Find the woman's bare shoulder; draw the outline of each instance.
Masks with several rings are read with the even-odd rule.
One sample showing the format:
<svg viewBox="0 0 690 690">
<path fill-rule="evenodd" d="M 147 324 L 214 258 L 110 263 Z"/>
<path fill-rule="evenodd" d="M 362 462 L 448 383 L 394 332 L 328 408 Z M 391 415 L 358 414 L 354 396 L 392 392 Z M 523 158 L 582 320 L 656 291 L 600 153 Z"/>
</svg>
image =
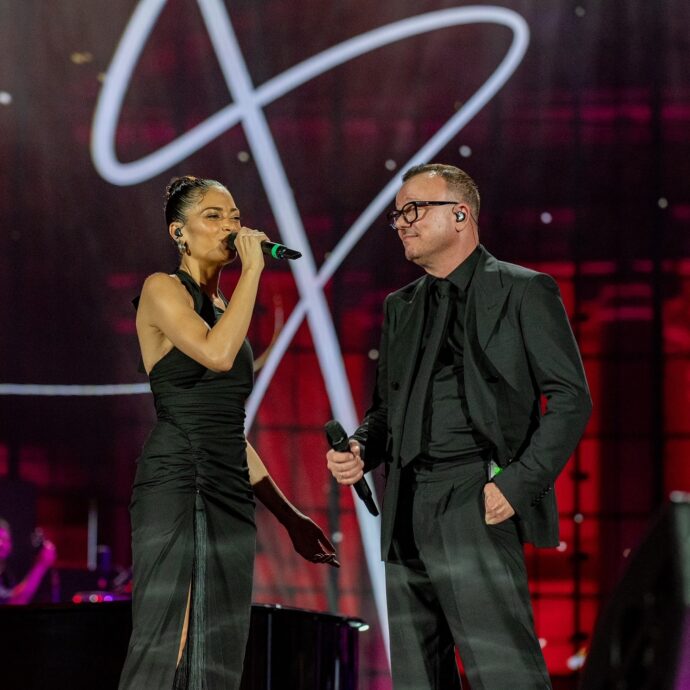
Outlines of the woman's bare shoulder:
<svg viewBox="0 0 690 690">
<path fill-rule="evenodd" d="M 165 314 L 172 311 L 179 314 L 179 309 L 185 310 L 194 308 L 194 303 L 191 296 L 179 279 L 175 276 L 160 272 L 149 275 L 145 280 L 141 292 L 138 313 L 142 315 L 146 313 L 146 320 L 156 319 L 155 314 Z"/>
<path fill-rule="evenodd" d="M 180 280 L 174 275 L 161 272 L 157 272 L 148 276 L 144 281 L 142 291 L 168 290 L 177 286 L 181 286 Z"/>
<path fill-rule="evenodd" d="M 167 299 L 172 297 L 178 299 L 183 298 L 185 294 L 188 294 L 181 282 L 176 276 L 161 272 L 157 272 L 150 275 L 146 278 L 142 286 L 141 299 L 148 301 L 152 300 L 156 301 L 161 298 Z"/>
</svg>

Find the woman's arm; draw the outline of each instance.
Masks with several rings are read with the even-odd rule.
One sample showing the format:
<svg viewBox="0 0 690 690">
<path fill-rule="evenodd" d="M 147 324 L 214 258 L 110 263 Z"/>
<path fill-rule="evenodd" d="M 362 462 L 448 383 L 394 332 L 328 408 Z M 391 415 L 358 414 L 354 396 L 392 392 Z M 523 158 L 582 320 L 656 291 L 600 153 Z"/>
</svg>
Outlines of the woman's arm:
<svg viewBox="0 0 690 690">
<path fill-rule="evenodd" d="M 37 556 L 33 566 L 21 582 L 11 589 L 11 594 L 6 603 L 13 605 L 23 605 L 31 603 L 32 600 L 38 589 L 45 574 L 54 563 L 57 557 L 57 552 L 55 547 L 51 542 L 46 540 Z"/>
<path fill-rule="evenodd" d="M 211 329 L 194 310 L 190 295 L 176 277 L 160 273 L 151 275 L 144 283 L 137 313 L 137 328 L 145 364 L 147 364 L 145 341 L 157 339 L 150 333 L 162 334 L 175 347 L 204 366 L 214 371 L 226 371 L 232 368 L 236 356 L 247 334 L 255 304 L 260 277 L 264 266 L 260 243 L 265 237 L 264 233 L 246 234 L 241 232 L 236 236 L 235 245 L 242 258 L 242 273 L 224 313 Z M 155 357 L 151 365 L 161 357 Z"/>
<path fill-rule="evenodd" d="M 247 441 L 247 453 L 250 481 L 256 497 L 278 520 L 287 530 L 295 549 L 302 557 L 313 562 L 325 562 L 339 568 L 339 563 L 336 558 L 335 548 L 322 531 L 313 521 L 298 510 L 285 496 L 273 480 L 261 459 L 253 447 Z"/>
</svg>

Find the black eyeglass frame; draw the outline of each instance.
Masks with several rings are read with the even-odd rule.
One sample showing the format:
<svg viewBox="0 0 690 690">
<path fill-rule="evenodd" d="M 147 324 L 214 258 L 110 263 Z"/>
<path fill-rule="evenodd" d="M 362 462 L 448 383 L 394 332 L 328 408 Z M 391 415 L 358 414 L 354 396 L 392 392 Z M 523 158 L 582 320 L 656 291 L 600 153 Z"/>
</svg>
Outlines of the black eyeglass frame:
<svg viewBox="0 0 690 690">
<path fill-rule="evenodd" d="M 417 221 L 419 216 L 418 209 L 423 207 L 447 205 L 462 203 L 457 201 L 410 201 L 403 205 L 402 209 L 394 209 L 387 214 L 389 226 L 397 232 L 398 231 L 397 224 L 398 219 L 402 216 L 406 222 L 410 225 Z M 409 213 L 413 213 L 413 218 L 409 217 Z"/>
</svg>

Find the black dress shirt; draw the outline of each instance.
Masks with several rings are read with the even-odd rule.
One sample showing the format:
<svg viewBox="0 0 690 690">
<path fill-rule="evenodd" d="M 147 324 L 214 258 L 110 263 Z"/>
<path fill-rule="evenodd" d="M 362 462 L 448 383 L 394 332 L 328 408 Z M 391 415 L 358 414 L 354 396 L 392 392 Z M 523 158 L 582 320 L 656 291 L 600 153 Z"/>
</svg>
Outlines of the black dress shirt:
<svg viewBox="0 0 690 690">
<path fill-rule="evenodd" d="M 464 345 L 464 323 L 468 290 L 481 253 L 477 249 L 446 277 L 451 284 L 450 297 L 450 311 L 447 329 L 433 371 L 425 406 L 422 447 L 424 457 L 429 460 L 444 460 L 475 456 L 484 452 L 491 444 L 473 428 L 469 414 L 465 395 L 463 355 Z M 441 279 L 431 278 L 427 285 L 427 317 L 425 327 L 425 341 L 437 307 L 437 292 L 433 285 Z"/>
</svg>

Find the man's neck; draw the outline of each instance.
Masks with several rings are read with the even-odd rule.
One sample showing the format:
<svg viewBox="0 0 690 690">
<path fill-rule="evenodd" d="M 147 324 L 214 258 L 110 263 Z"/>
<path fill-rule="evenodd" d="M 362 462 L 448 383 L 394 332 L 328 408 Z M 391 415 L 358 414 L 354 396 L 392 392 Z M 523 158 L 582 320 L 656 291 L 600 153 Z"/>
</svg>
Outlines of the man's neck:
<svg viewBox="0 0 690 690">
<path fill-rule="evenodd" d="M 426 273 L 437 278 L 446 278 L 457 268 L 474 252 L 478 244 L 467 247 L 456 253 L 442 257 L 438 257 L 438 260 L 422 266 Z"/>
</svg>

